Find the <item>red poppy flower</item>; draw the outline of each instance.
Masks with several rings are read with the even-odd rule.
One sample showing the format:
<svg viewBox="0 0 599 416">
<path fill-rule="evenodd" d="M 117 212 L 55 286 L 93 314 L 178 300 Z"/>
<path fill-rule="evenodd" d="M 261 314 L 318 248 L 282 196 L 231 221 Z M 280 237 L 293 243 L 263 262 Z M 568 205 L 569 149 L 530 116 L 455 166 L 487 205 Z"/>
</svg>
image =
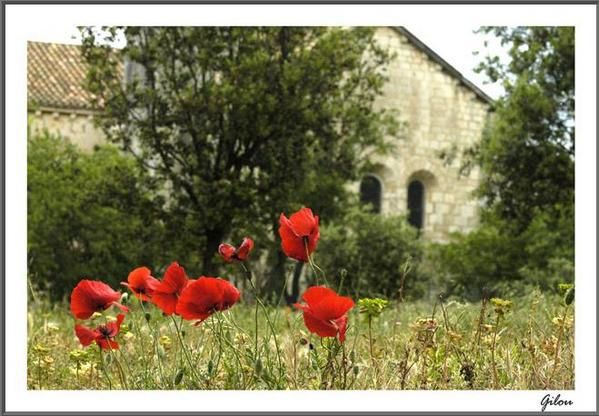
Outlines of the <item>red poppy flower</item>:
<svg viewBox="0 0 599 416">
<path fill-rule="evenodd" d="M 319 217 L 313 215 L 312 210 L 305 207 L 293 214 L 288 219 L 282 212 L 279 219 L 280 225 L 279 232 L 282 242 L 282 249 L 287 256 L 297 260 L 305 262 L 308 261 L 308 255 L 315 251 L 320 236 L 319 229 Z"/>
<path fill-rule="evenodd" d="M 78 319 L 88 319 L 95 312 L 101 312 L 113 305 L 118 307 L 125 312 L 129 312 L 128 308 L 117 302 L 121 296 L 120 292 L 115 291 L 109 286 L 101 281 L 81 280 L 73 290 L 71 294 L 71 300 L 70 305 L 73 315 Z"/>
<path fill-rule="evenodd" d="M 133 270 L 128 276 L 128 282 L 121 282 L 121 284 L 129 288 L 138 299 L 145 301 L 149 301 L 152 294 L 156 288 L 161 283 L 151 275 L 151 271 L 145 267 L 140 267 Z"/>
<path fill-rule="evenodd" d="M 315 333 L 321 337 L 334 337 L 338 336 L 340 342 L 344 343 L 347 326 L 347 313 L 354 305 L 353 300 L 347 297 L 337 295 L 333 290 L 322 286 L 311 287 L 301 296 L 306 304 L 295 304 L 294 306 L 303 311 L 303 316 L 306 327 L 310 332 Z"/>
<path fill-rule="evenodd" d="M 195 324 L 197 325 L 217 311 L 223 311 L 229 308 L 239 301 L 240 297 L 240 293 L 237 288 L 227 281 L 219 278 L 201 276 L 200 278 L 190 283 L 183 291 L 177 304 L 176 311 L 180 316 L 187 320 L 200 320 Z"/>
<path fill-rule="evenodd" d="M 250 253 L 254 246 L 254 243 L 252 239 L 248 237 L 245 237 L 242 242 L 240 246 L 237 248 L 229 244 L 224 243 L 219 245 L 218 251 L 222 258 L 227 262 L 232 262 L 233 260 L 242 261 L 246 261 Z"/>
<path fill-rule="evenodd" d="M 123 314 L 119 314 L 116 321 L 108 322 L 107 324 L 98 326 L 96 329 L 91 329 L 85 326 L 77 324 L 75 327 L 75 332 L 80 341 L 83 346 L 88 346 L 95 341 L 99 347 L 106 350 L 109 349 L 119 349 L 119 344 L 113 339 L 118 335 L 121 324 L 125 317 Z"/>
<path fill-rule="evenodd" d="M 152 294 L 151 301 L 166 314 L 169 315 L 175 313 L 176 309 L 177 301 L 183 290 L 187 285 L 189 281 L 184 269 L 177 262 L 173 262 L 166 270 L 163 278 L 155 288 Z"/>
</svg>

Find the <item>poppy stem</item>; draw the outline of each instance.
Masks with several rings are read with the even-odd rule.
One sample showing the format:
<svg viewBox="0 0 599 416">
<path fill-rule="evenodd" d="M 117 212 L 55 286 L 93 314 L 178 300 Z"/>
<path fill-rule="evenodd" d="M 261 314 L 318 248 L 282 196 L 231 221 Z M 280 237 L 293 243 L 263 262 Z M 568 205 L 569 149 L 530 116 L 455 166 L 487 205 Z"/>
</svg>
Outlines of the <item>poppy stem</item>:
<svg viewBox="0 0 599 416">
<path fill-rule="evenodd" d="M 172 314 L 171 318 L 174 324 L 179 342 L 180 342 L 181 348 L 190 368 L 190 371 L 193 376 L 196 383 L 198 378 L 195 369 L 192 363 L 191 357 L 184 343 L 178 326 L 176 320 Z"/>
<path fill-rule="evenodd" d="M 106 366 L 102 349 L 103 348 L 99 347 L 101 360 L 102 364 L 102 369 L 105 376 L 108 382 L 109 386 L 109 390 L 112 390 L 112 381 L 106 368 Z"/>
<path fill-rule="evenodd" d="M 151 325 L 148 319 L 146 319 L 147 314 L 146 310 L 144 306 L 143 300 L 139 299 L 140 306 L 144 315 L 144 319 L 152 335 L 153 341 L 153 347 L 155 351 L 158 360 L 158 364 L 160 375 L 163 385 L 165 384 L 164 379 L 164 375 L 162 358 L 158 348 L 158 342 L 157 338 L 158 338 L 156 329 Z M 147 365 L 146 367 L 146 373 L 147 371 Z M 143 346 L 141 347 L 145 350 Z"/>
<path fill-rule="evenodd" d="M 308 243 L 306 239 L 304 239 L 304 243 L 306 251 L 306 257 L 307 255 L 308 262 L 317 278 L 317 283 L 320 284 L 322 283 L 318 280 L 318 276 L 317 269 L 320 273 L 320 277 L 324 280 L 322 281 L 328 286 L 329 284 L 326 278 L 325 272 L 315 263 L 309 251 L 308 247 Z"/>
<path fill-rule="evenodd" d="M 249 280 L 251 286 L 254 293 L 255 301 L 255 311 L 254 315 L 255 331 L 255 341 L 254 358 L 254 362 L 257 362 L 259 358 L 258 341 L 259 334 L 258 313 L 259 304 L 258 301 L 258 293 L 257 289 L 252 280 L 252 274 L 248 267 L 246 266 L 244 262 L 240 262 L 241 267 L 242 267 L 246 274 L 247 279 Z M 254 367 L 254 373 L 256 373 L 255 365 Z"/>
<path fill-rule="evenodd" d="M 119 376 L 121 383 L 122 387 L 126 390 L 130 389 L 129 388 L 127 384 L 126 377 L 126 375 L 120 362 L 116 354 L 110 344 L 110 341 L 108 341 L 108 344 L 112 358 L 116 363 L 117 365 Z"/>
<path fill-rule="evenodd" d="M 262 309 L 266 319 L 268 325 L 274 339 L 276 352 L 277 354 L 277 359 L 281 375 L 282 377 L 283 365 L 280 348 L 275 329 L 270 319 L 268 311 L 259 296 L 258 291 L 253 281 L 249 279 L 250 283 L 255 295 L 255 299 L 257 303 Z M 257 314 L 255 315 L 256 329 L 256 356 L 258 349 L 257 345 L 258 333 L 258 323 Z M 243 267 L 247 270 L 243 264 L 241 263 Z"/>
</svg>

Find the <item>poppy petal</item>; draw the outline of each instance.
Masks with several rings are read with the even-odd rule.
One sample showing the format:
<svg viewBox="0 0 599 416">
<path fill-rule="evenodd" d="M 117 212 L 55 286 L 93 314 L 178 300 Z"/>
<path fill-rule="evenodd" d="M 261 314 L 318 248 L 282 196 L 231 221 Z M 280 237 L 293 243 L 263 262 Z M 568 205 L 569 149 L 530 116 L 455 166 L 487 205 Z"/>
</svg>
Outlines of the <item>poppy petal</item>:
<svg viewBox="0 0 599 416">
<path fill-rule="evenodd" d="M 303 300 L 309 305 L 313 305 L 323 300 L 324 298 L 332 296 L 337 296 L 336 292 L 333 290 L 324 286 L 312 286 L 306 290 L 306 291 L 302 296 Z"/>
<path fill-rule="evenodd" d="M 115 350 L 119 349 L 119 345 L 116 341 L 112 340 L 102 337 L 96 339 L 96 343 L 104 350 Z"/>
<path fill-rule="evenodd" d="M 230 262 L 233 260 L 232 257 L 235 253 L 235 249 L 236 248 L 231 245 L 226 243 L 221 243 L 218 248 L 218 251 L 221 256 L 226 262 Z"/>
<path fill-rule="evenodd" d="M 187 284 L 188 279 L 185 272 L 184 268 L 180 266 L 177 262 L 173 262 L 166 270 L 162 281 L 155 290 L 165 293 L 175 293 L 179 294 L 184 289 Z"/>
<path fill-rule="evenodd" d="M 296 234 L 300 236 L 307 236 L 311 235 L 316 227 L 318 227 L 318 219 L 313 214 L 311 209 L 305 207 L 291 215 L 289 219 L 292 224 L 292 227 Z"/>
<path fill-rule="evenodd" d="M 157 290 L 152 294 L 151 302 L 153 303 L 167 315 L 172 315 L 176 310 L 177 301 L 178 299 L 176 294 L 172 293 L 164 293 Z"/>
<path fill-rule="evenodd" d="M 286 256 L 301 261 L 306 262 L 308 261 L 306 247 L 303 238 L 297 236 L 291 227 L 287 218 L 281 213 L 280 222 L 279 234 L 281 238 L 281 247 Z"/>
<path fill-rule="evenodd" d="M 325 321 L 321 320 L 316 317 L 308 310 L 304 310 L 303 316 L 305 325 L 310 332 L 315 333 L 321 337 L 335 337 L 337 334 L 337 328 L 330 322 Z"/>
<path fill-rule="evenodd" d="M 101 336 L 97 330 L 93 330 L 85 326 L 77 324 L 75 327 L 75 333 L 78 338 L 80 342 L 83 346 L 88 346 L 99 337 Z"/>
<path fill-rule="evenodd" d="M 236 250 L 235 254 L 238 260 L 243 261 L 247 260 L 249 254 L 253 248 L 254 247 L 254 243 L 252 239 L 248 237 L 245 237 L 242 242 L 238 249 Z"/>
<path fill-rule="evenodd" d="M 223 290 L 221 306 L 220 310 L 225 310 L 229 308 L 239 301 L 240 297 L 240 293 L 238 289 L 229 282 L 225 280 L 218 279 Z"/>
<path fill-rule="evenodd" d="M 348 319 L 347 315 L 345 315 L 332 322 L 337 327 L 339 336 L 339 340 L 342 344 L 345 340 L 347 327 L 347 323 Z"/>
<path fill-rule="evenodd" d="M 81 280 L 73 290 L 71 294 L 71 310 L 74 316 L 79 319 L 88 319 L 95 312 L 100 312 L 110 307 L 112 303 L 120 299 L 120 293 L 114 290 L 109 286 L 101 281 Z"/>
<path fill-rule="evenodd" d="M 182 317 L 187 320 L 200 319 L 205 319 L 215 311 L 222 302 L 223 298 L 223 287 L 217 283 L 217 279 L 202 276 L 194 282 L 188 285 L 183 291 L 176 306 L 176 312 Z"/>
<path fill-rule="evenodd" d="M 354 305 L 353 299 L 346 297 L 335 295 L 333 296 L 329 296 L 316 303 L 310 305 L 314 315 L 323 320 L 335 320 L 346 314 Z"/>
</svg>

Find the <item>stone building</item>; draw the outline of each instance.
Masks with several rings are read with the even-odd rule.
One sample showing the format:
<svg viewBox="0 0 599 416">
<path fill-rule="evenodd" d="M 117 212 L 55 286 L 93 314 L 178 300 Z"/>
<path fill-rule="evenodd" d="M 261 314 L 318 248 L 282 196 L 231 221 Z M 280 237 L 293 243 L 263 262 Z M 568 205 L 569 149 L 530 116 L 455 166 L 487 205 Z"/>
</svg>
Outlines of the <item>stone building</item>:
<svg viewBox="0 0 599 416">
<path fill-rule="evenodd" d="M 470 231 L 478 222 L 478 201 L 471 195 L 480 180 L 480 172 L 474 168 L 466 177 L 458 174 L 462 163 L 457 152 L 456 157 L 443 160 L 439 155 L 455 148 L 463 149 L 479 141 L 493 101 L 448 63 L 403 27 L 382 27 L 377 29 L 376 36 L 381 45 L 389 48 L 397 55 L 388 69 L 389 80 L 377 105 L 397 109 L 399 120 L 404 126 L 402 136 L 392 154 L 376 158 L 374 170 L 353 186 L 363 201 L 372 203 L 378 213 L 385 215 L 406 214 L 411 224 L 420 229 L 424 239 L 444 242 L 452 231 Z M 79 46 L 30 42 L 28 46 L 28 87 L 29 111 L 33 119 L 33 128 L 59 132 L 84 148 L 89 149 L 103 141 L 103 134 L 93 126 L 94 109 L 90 107 L 91 97 L 81 86 L 85 75 L 85 67 L 79 55 Z"/>
<path fill-rule="evenodd" d="M 467 176 L 460 175 L 461 162 L 458 151 L 453 158 L 441 159 L 441 152 L 451 153 L 453 149 L 465 149 L 480 140 L 493 101 L 448 63 L 403 27 L 384 27 L 378 29 L 376 35 L 378 42 L 394 51 L 397 55 L 388 70 L 389 80 L 378 103 L 381 107 L 397 109 L 399 118 L 404 125 L 400 139 L 394 152 L 388 156 L 376 158 L 376 168 L 355 186 L 363 201 L 371 202 L 377 211 L 383 214 L 406 214 L 411 224 L 420 229 L 423 237 L 435 241 L 445 241 L 450 233 L 456 231 L 470 231 L 478 222 L 478 202 L 472 195 L 480 180 L 480 172 L 474 168 Z"/>
<path fill-rule="evenodd" d="M 95 111 L 91 104 L 93 96 L 82 87 L 85 78 L 86 67 L 80 55 L 80 47 L 75 45 L 35 42 L 28 42 L 27 53 L 27 59 L 28 113 L 31 132 L 35 134 L 44 130 L 62 135 L 86 150 L 90 150 L 97 144 L 104 142 L 103 132 L 94 126 L 93 119 Z"/>
</svg>

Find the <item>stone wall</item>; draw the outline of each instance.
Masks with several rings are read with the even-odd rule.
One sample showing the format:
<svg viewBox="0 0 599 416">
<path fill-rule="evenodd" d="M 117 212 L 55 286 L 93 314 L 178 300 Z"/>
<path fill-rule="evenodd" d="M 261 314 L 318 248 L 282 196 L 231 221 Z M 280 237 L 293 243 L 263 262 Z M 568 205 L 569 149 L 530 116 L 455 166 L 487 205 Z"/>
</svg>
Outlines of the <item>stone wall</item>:
<svg viewBox="0 0 599 416">
<path fill-rule="evenodd" d="M 105 137 L 102 131 L 94 126 L 93 119 L 93 114 L 90 112 L 73 112 L 43 111 L 40 110 L 28 113 L 31 118 L 31 131 L 34 135 L 46 129 L 51 133 L 58 133 L 67 138 L 73 143 L 78 145 L 81 149 L 91 151 L 95 145 L 105 143 Z"/>
<path fill-rule="evenodd" d="M 435 241 L 446 241 L 449 233 L 455 231 L 470 231 L 478 222 L 478 201 L 471 196 L 480 179 L 480 171 L 474 168 L 468 176 L 459 176 L 459 169 L 462 164 L 459 154 L 449 164 L 439 157 L 440 151 L 470 146 L 480 140 L 489 111 L 489 105 L 456 78 L 443 69 L 441 65 L 430 58 L 400 33 L 392 28 L 377 28 L 376 36 L 381 45 L 392 49 L 398 55 L 389 67 L 389 80 L 384 90 L 384 96 L 377 102 L 378 106 L 397 109 L 399 119 L 404 125 L 400 138 L 389 138 L 396 143 L 394 154 L 376 158 L 377 168 L 372 173 L 382 180 L 382 214 L 407 214 L 407 191 L 409 183 L 416 179 L 423 183 L 425 190 L 423 237 Z"/>
</svg>

